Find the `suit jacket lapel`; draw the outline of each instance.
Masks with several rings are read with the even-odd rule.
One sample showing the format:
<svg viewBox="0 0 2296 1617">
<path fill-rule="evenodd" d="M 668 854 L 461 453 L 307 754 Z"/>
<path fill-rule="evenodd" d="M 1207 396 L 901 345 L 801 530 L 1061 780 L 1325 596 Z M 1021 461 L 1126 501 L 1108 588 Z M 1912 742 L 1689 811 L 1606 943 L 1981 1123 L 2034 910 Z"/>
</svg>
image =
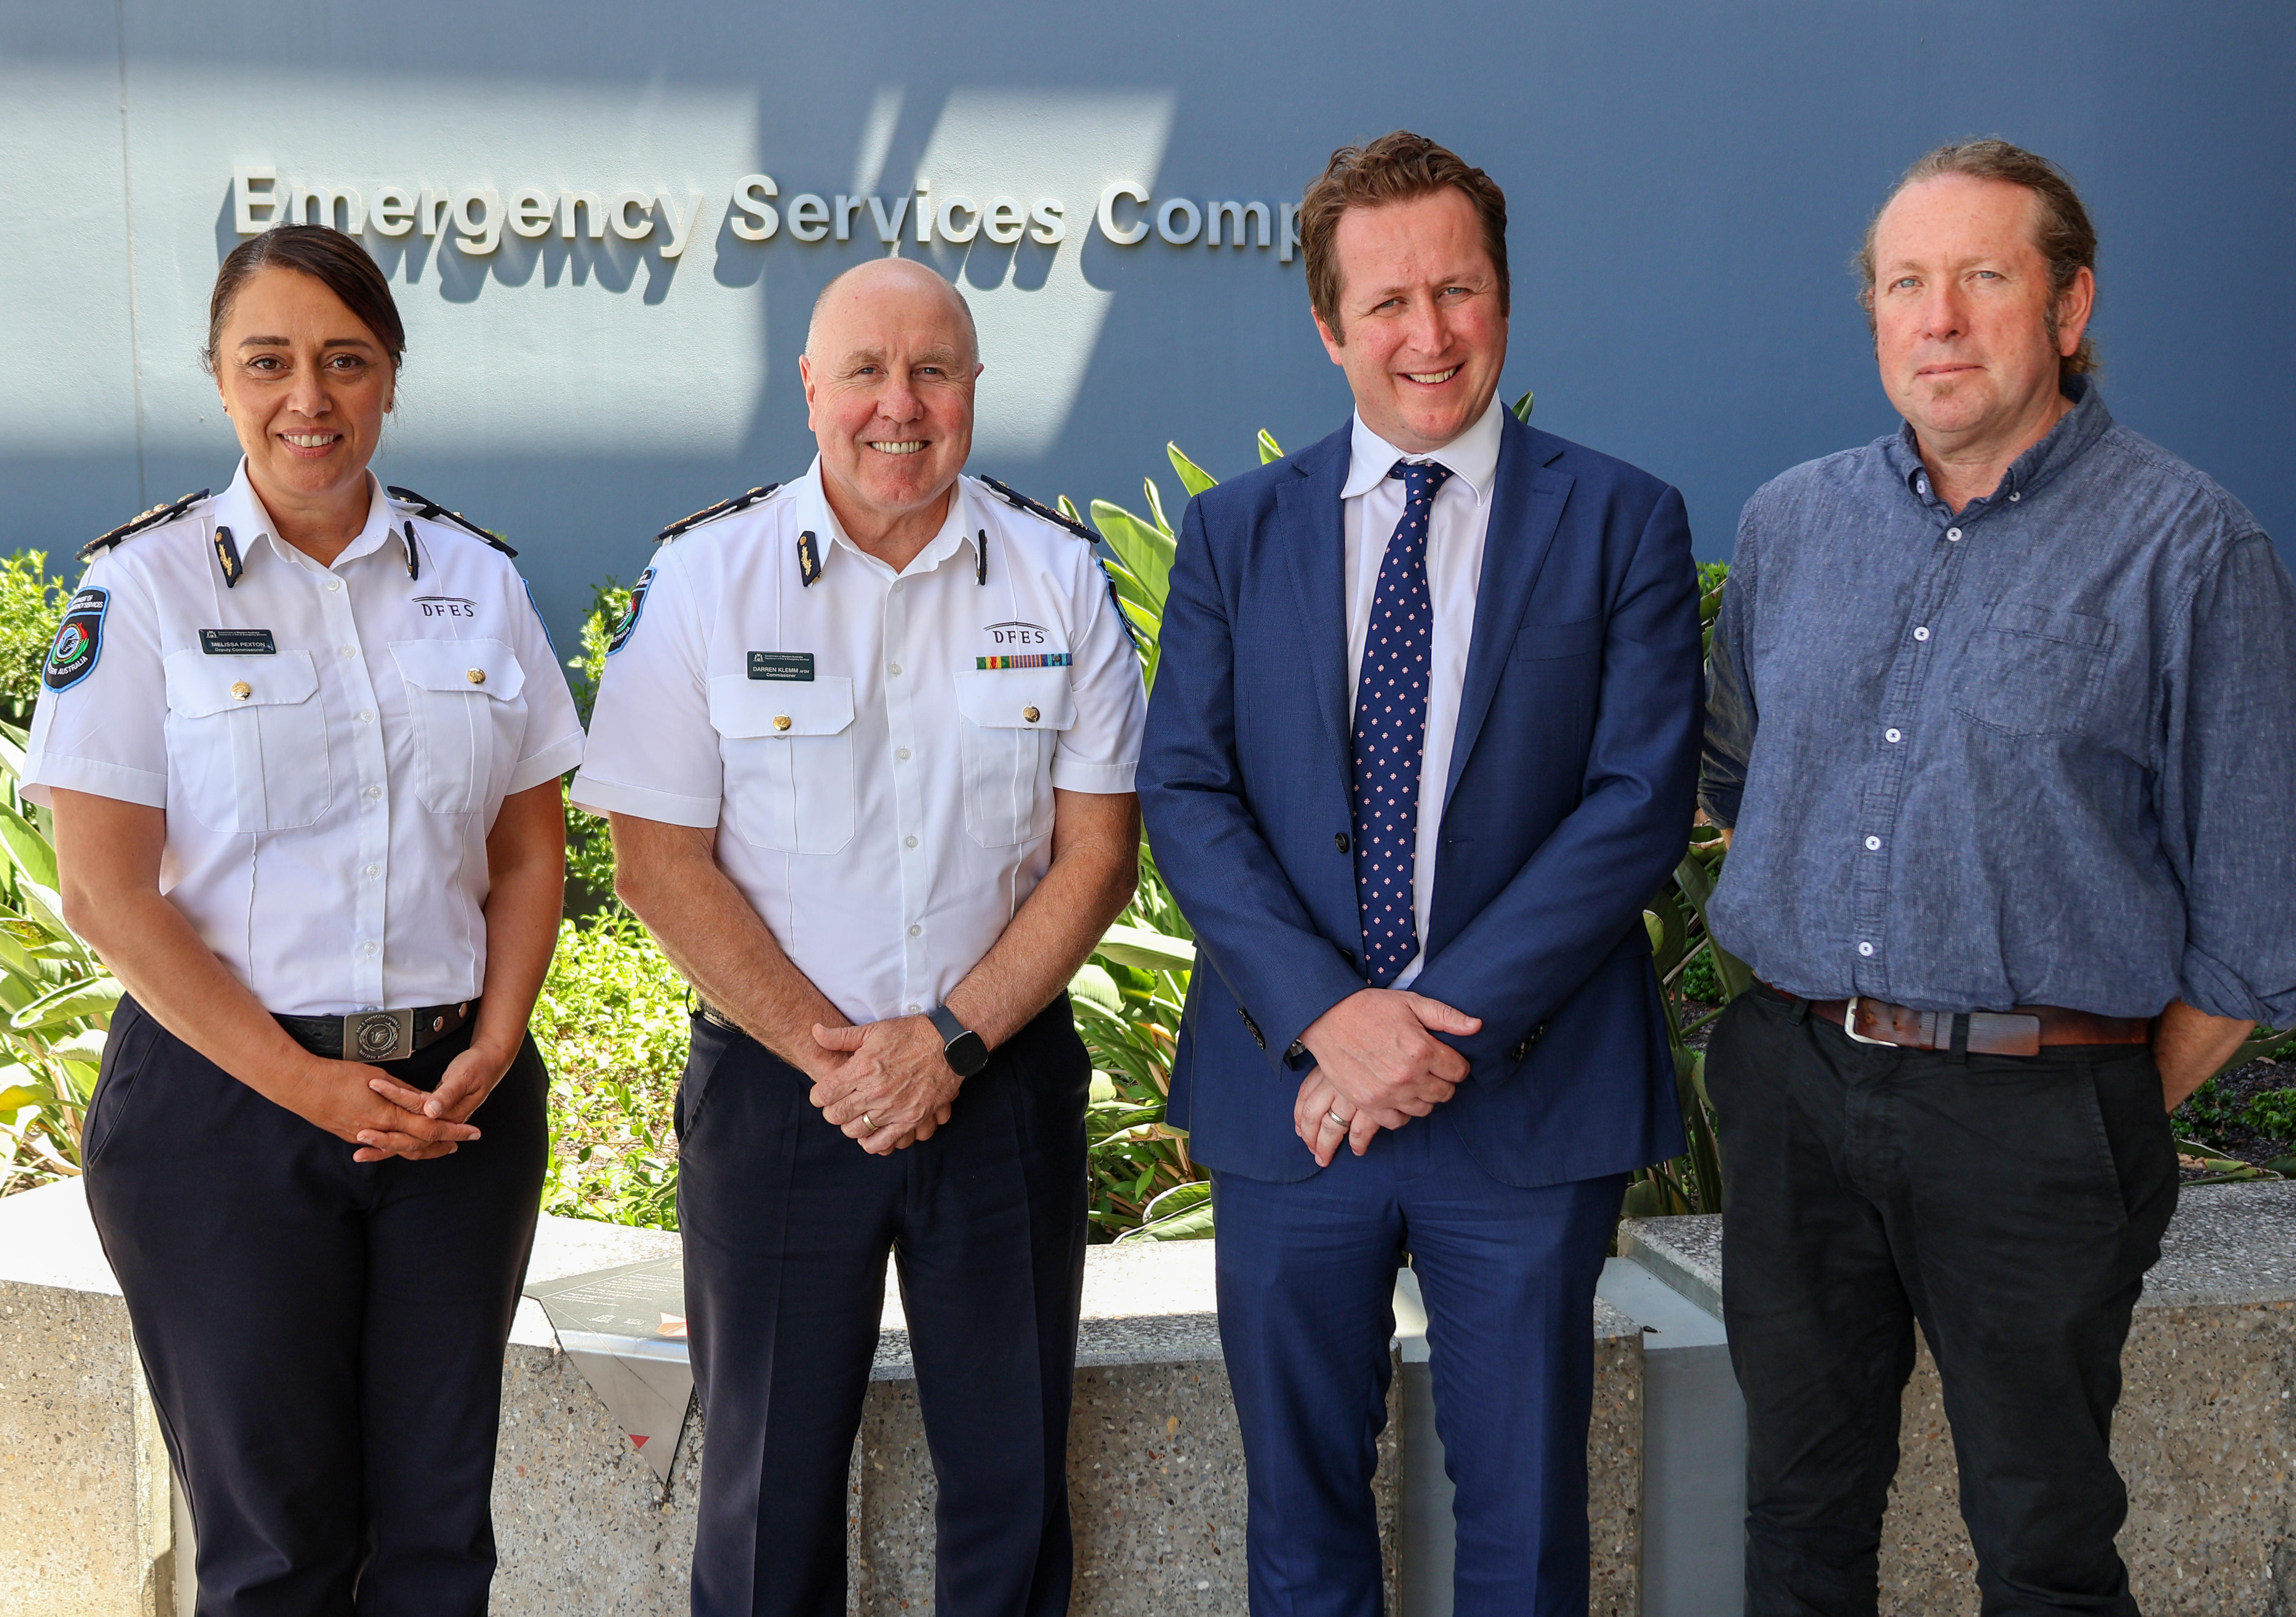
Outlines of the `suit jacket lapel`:
<svg viewBox="0 0 2296 1617">
<path fill-rule="evenodd" d="M 1473 748 L 1555 533 L 1573 479 L 1546 468 L 1562 451 L 1546 435 L 1532 431 L 1509 413 L 1505 417 L 1459 715 L 1443 800 L 1447 808 Z"/>
<path fill-rule="evenodd" d="M 1352 758 L 1347 697 L 1347 615 L 1343 579 L 1345 547 L 1341 494 L 1349 463 L 1349 435 L 1344 430 L 1300 455 L 1299 474 L 1279 484 L 1276 491 L 1281 539 L 1300 602 L 1308 675 L 1318 705 L 1342 761 Z"/>
</svg>

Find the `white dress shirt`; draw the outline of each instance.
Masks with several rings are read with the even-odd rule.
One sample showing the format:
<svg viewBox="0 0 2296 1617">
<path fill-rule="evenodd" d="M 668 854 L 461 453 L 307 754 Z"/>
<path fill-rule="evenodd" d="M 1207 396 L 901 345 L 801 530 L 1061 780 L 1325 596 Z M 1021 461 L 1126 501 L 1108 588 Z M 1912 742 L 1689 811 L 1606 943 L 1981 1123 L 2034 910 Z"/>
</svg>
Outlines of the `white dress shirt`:
<svg viewBox="0 0 2296 1617">
<path fill-rule="evenodd" d="M 329 568 L 278 538 L 242 464 L 229 488 L 166 524 L 128 537 L 91 562 L 68 611 L 101 621 L 93 665 L 62 685 L 51 672 L 38 694 L 23 779 L 26 796 L 45 806 L 55 786 L 166 810 L 160 890 L 259 1003 L 275 1014 L 324 1015 L 455 1003 L 479 994 L 486 968 L 487 837 L 504 797 L 547 782 L 579 762 L 583 734 L 560 667 L 522 579 L 508 557 L 453 522 L 427 521 L 374 486 L 365 527 Z M 226 529 L 244 570 L 227 585 L 217 546 Z M 66 641 L 50 658 L 79 670 L 79 642 Z"/>
<path fill-rule="evenodd" d="M 1130 792 L 1145 718 L 1140 667 L 1089 543 L 960 478 L 942 529 L 898 575 L 846 537 L 823 496 L 818 459 L 804 477 L 750 507 L 703 523 L 664 546 L 642 579 L 642 604 L 608 660 L 573 800 L 585 808 L 718 831 L 715 857 L 799 970 L 856 1022 L 914 1014 L 939 1005 L 990 948 L 1050 865 L 1054 791 Z M 802 551 L 819 561 L 810 585 Z"/>
<path fill-rule="evenodd" d="M 1486 412 L 1456 439 L 1431 454 L 1407 454 L 1377 436 L 1357 414 L 1353 423 L 1350 468 L 1342 489 L 1350 711 L 1357 686 L 1378 579 L 1390 539 L 1405 513 L 1405 485 L 1388 474 L 1398 460 L 1439 463 L 1453 473 L 1434 497 L 1425 561 L 1432 617 L 1429 696 L 1415 841 L 1413 903 L 1417 934 L 1423 943 L 1428 930 L 1445 792 L 1472 636 L 1505 407 L 1495 396 Z M 1424 949 L 1400 971 L 1392 987 L 1406 988 L 1423 969 Z"/>
</svg>

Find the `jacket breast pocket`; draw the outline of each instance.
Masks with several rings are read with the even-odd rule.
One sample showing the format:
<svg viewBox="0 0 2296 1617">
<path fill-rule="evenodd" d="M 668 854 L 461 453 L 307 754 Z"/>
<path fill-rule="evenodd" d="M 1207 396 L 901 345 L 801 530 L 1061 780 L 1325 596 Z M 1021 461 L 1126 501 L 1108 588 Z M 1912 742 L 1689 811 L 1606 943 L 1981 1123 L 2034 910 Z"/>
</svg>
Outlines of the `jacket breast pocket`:
<svg viewBox="0 0 2296 1617">
<path fill-rule="evenodd" d="M 967 832 L 982 847 L 1023 844 L 1050 833 L 1054 817 L 1049 771 L 1059 733 L 1075 723 L 1074 696 L 1066 669 L 960 671 L 955 677 Z"/>
<path fill-rule="evenodd" d="M 253 657 L 211 656 L 186 649 L 168 655 L 163 665 L 168 712 L 165 726 L 169 763 L 193 817 L 213 830 L 235 833 L 278 831 L 312 825 L 326 811 L 332 799 L 327 729 L 313 661 L 308 652 L 295 650 Z"/>
<path fill-rule="evenodd" d="M 1561 623 L 1526 623 L 1517 631 L 1513 655 L 1518 661 L 1558 659 L 1589 655 L 1599 652 L 1603 642 L 1604 620 L 1597 616 Z"/>
<path fill-rule="evenodd" d="M 1972 721 L 2007 734 L 2023 735 L 2064 735 L 2080 729 L 2104 674 L 2117 632 L 2112 621 L 2087 613 L 2007 600 L 1995 604 L 1984 627 L 1973 636 L 1956 671 L 1954 690 L 1955 711 Z"/>
<path fill-rule="evenodd" d="M 417 740 L 418 800 L 432 813 L 463 814 L 484 811 L 497 772 L 504 775 L 524 724 L 523 669 L 508 644 L 491 639 L 392 641 L 390 649 L 406 686 Z"/>
<path fill-rule="evenodd" d="M 709 714 L 719 737 L 725 776 L 721 817 L 738 836 L 754 845 L 783 852 L 816 855 L 836 853 L 854 837 L 857 816 L 852 730 L 854 709 L 850 677 L 824 676 L 811 681 L 754 681 L 739 673 L 709 680 Z"/>
</svg>

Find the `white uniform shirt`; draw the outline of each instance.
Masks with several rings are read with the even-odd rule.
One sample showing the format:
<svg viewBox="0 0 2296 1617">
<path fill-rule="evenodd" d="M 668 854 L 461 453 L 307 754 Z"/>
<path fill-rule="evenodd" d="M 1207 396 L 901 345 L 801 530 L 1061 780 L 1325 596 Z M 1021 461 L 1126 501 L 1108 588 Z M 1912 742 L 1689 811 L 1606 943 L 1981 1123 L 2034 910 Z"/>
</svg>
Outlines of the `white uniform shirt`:
<svg viewBox="0 0 2296 1617">
<path fill-rule="evenodd" d="M 970 478 L 960 479 L 943 529 L 899 575 L 848 539 L 824 500 L 817 461 L 803 478 L 750 508 L 703 523 L 662 548 L 644 577 L 639 612 L 607 664 L 573 800 L 586 808 L 718 831 L 715 858 L 800 972 L 856 1022 L 918 1013 L 939 1004 L 988 950 L 1049 866 L 1054 789 L 1111 794 L 1132 791 L 1145 714 L 1140 668 L 1089 543 L 1013 506 Z M 810 587 L 801 581 L 800 535 L 810 532 L 820 571 Z"/>
<path fill-rule="evenodd" d="M 242 465 L 230 488 L 172 521 L 127 538 L 91 562 L 67 612 L 102 614 L 92 667 L 61 689 L 44 679 L 30 734 L 24 795 L 45 805 L 54 786 L 165 809 L 168 821 L 160 887 L 230 970 L 275 1014 L 330 1014 L 460 1002 L 480 993 L 486 963 L 487 837 L 504 796 L 545 783 L 578 764 L 583 742 L 577 714 L 540 619 L 511 559 L 454 523 L 424 520 L 374 489 L 366 526 L 329 569 L 278 538 Z M 244 571 L 229 588 L 217 556 L 217 529 L 229 529 Z M 84 656 L 68 621 L 57 658 Z M 409 525 L 421 576 L 408 577 Z"/>
<path fill-rule="evenodd" d="M 1398 460 L 1442 464 L 1455 474 L 1436 492 L 1431 518 L 1425 564 L 1433 616 L 1429 695 L 1416 831 L 1413 899 L 1417 933 L 1423 943 L 1428 931 L 1445 793 L 1472 636 L 1505 407 L 1495 397 L 1484 415 L 1460 437 L 1433 454 L 1406 454 L 1378 437 L 1357 415 L 1352 430 L 1350 469 L 1342 488 L 1350 708 L 1357 685 L 1377 582 L 1388 544 L 1406 508 L 1405 484 L 1388 475 Z M 1414 956 L 1391 986 L 1406 988 L 1421 971 L 1423 957 Z"/>
</svg>

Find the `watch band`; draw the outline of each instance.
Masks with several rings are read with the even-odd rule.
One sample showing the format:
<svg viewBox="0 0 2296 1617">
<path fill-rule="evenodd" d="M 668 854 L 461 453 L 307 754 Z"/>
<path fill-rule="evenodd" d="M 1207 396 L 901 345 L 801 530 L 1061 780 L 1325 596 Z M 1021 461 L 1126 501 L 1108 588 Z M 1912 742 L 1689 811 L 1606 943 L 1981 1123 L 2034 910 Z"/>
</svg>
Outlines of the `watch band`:
<svg viewBox="0 0 2296 1617">
<path fill-rule="evenodd" d="M 949 1007 L 944 1004 L 935 1005 L 927 1014 L 944 1041 L 944 1056 L 952 1070 L 961 1077 L 970 1078 L 986 1064 L 989 1054 L 987 1045 L 978 1033 L 967 1029 Z"/>
<path fill-rule="evenodd" d="M 951 1010 L 944 1004 L 935 1005 L 927 1014 L 929 1019 L 934 1025 L 942 1038 L 945 1047 L 963 1037 L 969 1031 Z"/>
</svg>

